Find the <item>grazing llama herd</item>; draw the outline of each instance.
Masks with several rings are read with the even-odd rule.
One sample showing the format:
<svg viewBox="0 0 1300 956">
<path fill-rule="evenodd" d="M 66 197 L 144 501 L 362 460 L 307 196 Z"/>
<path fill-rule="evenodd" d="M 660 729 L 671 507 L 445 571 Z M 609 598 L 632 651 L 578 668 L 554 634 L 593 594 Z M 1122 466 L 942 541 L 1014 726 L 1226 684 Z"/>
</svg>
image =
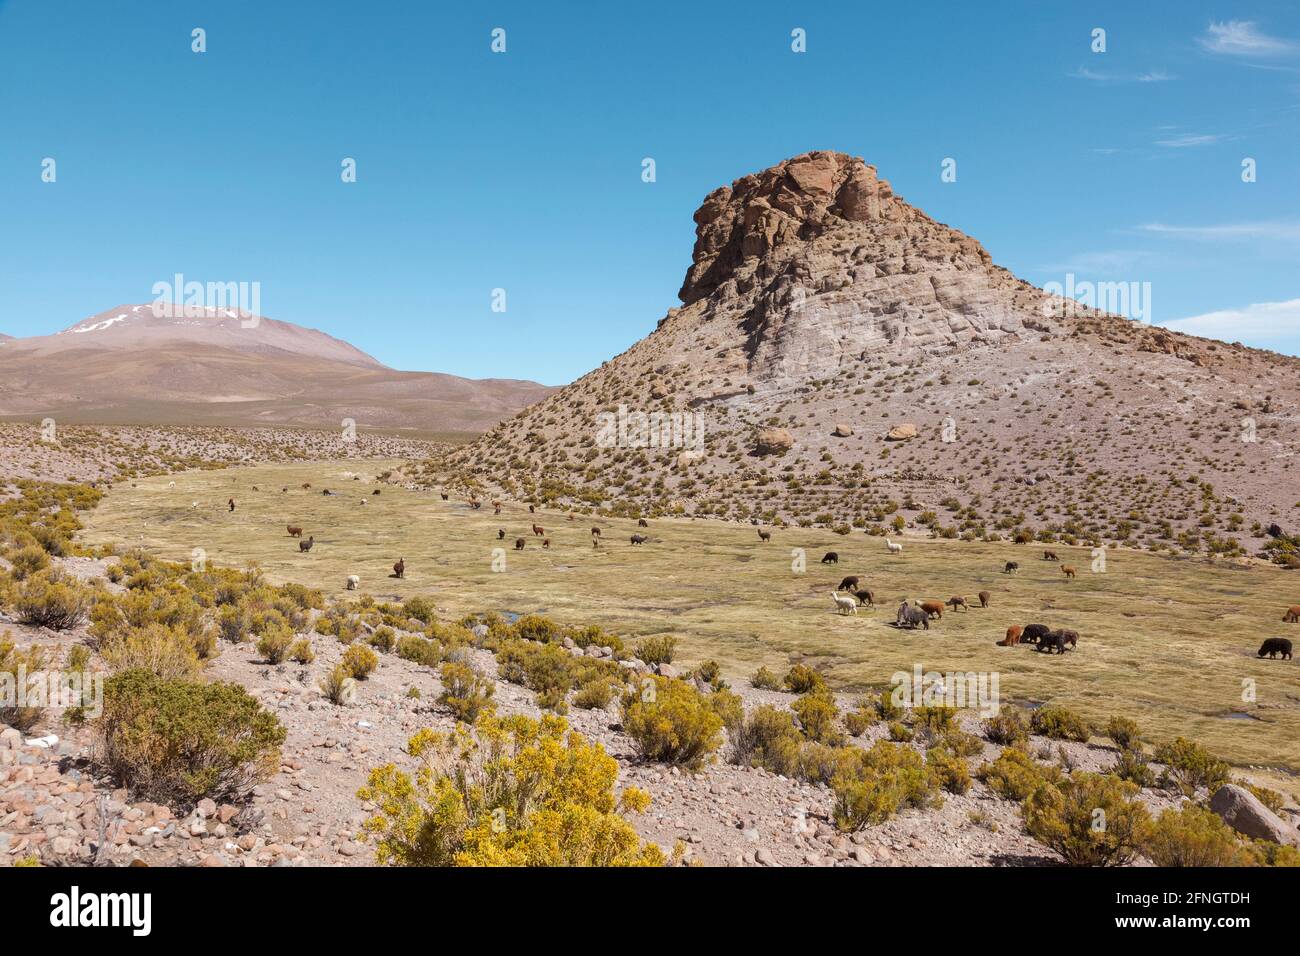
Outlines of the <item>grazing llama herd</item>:
<svg viewBox="0 0 1300 956">
<path fill-rule="evenodd" d="M 1076 649 L 1079 641 L 1078 632 L 1067 628 L 1053 629 L 1039 622 L 1026 625 L 1011 625 L 1002 640 L 994 642 L 999 646 L 1035 645 L 1039 651 L 1063 655 L 1067 647 Z M 972 606 L 963 595 L 954 595 L 944 602 L 903 599 L 892 626 L 902 629 L 929 628 L 932 621 L 942 619 L 944 609 L 969 611 Z M 847 575 L 830 594 L 836 613 L 846 616 L 856 615 L 860 607 L 876 608 L 874 591 L 861 587 L 858 575 Z M 1286 638 L 1266 638 L 1257 653 L 1258 658 L 1292 660 L 1292 641 Z M 303 540 L 304 527 L 290 524 L 286 526 L 288 535 L 297 539 L 299 554 L 309 553 L 314 545 L 314 534 Z M 1074 580 L 1078 574 L 1075 567 L 1063 564 L 1054 550 L 1044 550 L 1043 560 L 1058 563 L 1065 580 Z M 532 522 L 532 536 L 542 538 L 542 549 L 551 549 L 551 539 L 541 525 Z M 1300 604 L 1286 608 L 1282 620 L 1286 623 L 1300 623 Z M 889 555 L 901 555 L 905 545 L 886 537 L 883 542 Z M 405 579 L 405 558 L 399 558 L 393 566 L 392 578 Z M 360 574 L 349 574 L 345 581 L 346 590 L 357 591 L 361 584 Z M 601 549 L 602 531 L 594 525 L 590 530 L 593 548 Z M 831 550 L 820 560 L 823 565 L 838 565 L 840 555 Z M 629 539 L 632 546 L 642 545 L 650 540 L 648 535 L 633 533 Z M 1002 569 L 1005 574 L 1015 574 L 1021 569 L 1017 561 L 1007 561 Z M 759 527 L 757 532 L 760 542 L 771 543 L 773 531 Z M 990 591 L 979 591 L 979 608 L 989 608 Z M 521 552 L 526 546 L 526 537 L 515 537 L 514 549 Z M 494 515 L 502 514 L 501 501 L 492 501 Z M 506 529 L 497 529 L 497 541 L 503 541 L 507 535 Z M 470 507 L 477 511 L 483 503 L 471 498 Z M 231 497 L 226 505 L 232 513 L 237 505 Z M 642 517 L 637 527 L 649 529 L 649 523 Z M 442 491 L 440 500 L 449 501 L 449 493 Z M 529 514 L 535 514 L 536 506 L 529 504 Z M 303 483 L 302 488 L 309 489 L 311 483 Z M 323 495 L 337 494 L 326 489 Z M 167 487 L 176 488 L 173 480 Z"/>
</svg>

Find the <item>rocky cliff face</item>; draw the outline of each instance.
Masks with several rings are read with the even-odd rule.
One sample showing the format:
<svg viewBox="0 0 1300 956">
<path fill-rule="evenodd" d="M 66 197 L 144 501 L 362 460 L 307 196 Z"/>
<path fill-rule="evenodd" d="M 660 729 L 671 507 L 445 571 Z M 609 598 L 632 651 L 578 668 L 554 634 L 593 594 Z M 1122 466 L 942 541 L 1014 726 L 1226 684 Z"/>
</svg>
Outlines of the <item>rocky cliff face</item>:
<svg viewBox="0 0 1300 956">
<path fill-rule="evenodd" d="M 821 150 L 799 156 L 710 193 L 696 213 L 697 235 L 692 263 L 679 295 L 687 306 L 699 304 L 716 322 L 734 322 L 745 332 L 744 353 L 751 374 L 767 387 L 776 388 L 805 377 L 831 374 L 882 349 L 937 351 L 973 344 L 996 344 L 1007 336 L 1051 329 L 1052 299 L 993 264 L 979 241 L 937 222 L 896 195 L 889 183 L 859 158 Z"/>
<path fill-rule="evenodd" d="M 944 506 L 959 512 L 947 530 L 978 537 L 1038 530 L 1162 546 L 1187 529 L 1186 546 L 1231 550 L 1246 524 L 1238 517 L 1294 525 L 1293 504 L 1284 491 L 1286 463 L 1300 452 L 1300 360 L 1188 336 L 1090 310 L 1031 286 L 995 264 L 977 241 L 904 202 L 861 158 L 812 151 L 709 193 L 695 214 L 697 240 L 679 298 L 649 336 L 581 379 L 496 427 L 449 462 L 479 482 L 503 483 L 506 491 L 613 509 L 663 510 L 762 521 L 801 521 L 877 530 L 901 513 L 910 520 Z M 704 445 L 687 449 L 598 443 L 597 417 L 618 411 L 698 416 Z M 1199 481 L 1213 486 L 1216 515 L 1205 523 Z M 1239 441 L 1246 416 L 1257 440 Z"/>
</svg>

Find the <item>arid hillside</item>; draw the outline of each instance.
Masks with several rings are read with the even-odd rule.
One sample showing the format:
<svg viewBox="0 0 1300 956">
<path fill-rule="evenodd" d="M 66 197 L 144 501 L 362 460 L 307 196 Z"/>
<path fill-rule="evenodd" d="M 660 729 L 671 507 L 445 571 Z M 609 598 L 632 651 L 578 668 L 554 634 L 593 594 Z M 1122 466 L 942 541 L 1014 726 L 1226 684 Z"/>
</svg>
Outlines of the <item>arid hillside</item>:
<svg viewBox="0 0 1300 956">
<path fill-rule="evenodd" d="M 993 263 L 980 243 L 904 202 L 861 158 L 813 151 L 711 192 L 695 214 L 697 240 L 680 299 L 646 338 L 599 368 L 496 427 L 449 459 L 467 484 L 482 483 L 522 497 L 585 504 L 597 510 L 685 513 L 770 523 L 816 524 L 850 533 L 920 525 L 943 537 L 1103 541 L 1177 550 L 1253 554 L 1271 539 L 1269 525 L 1294 534 L 1300 499 L 1292 475 L 1299 442 L 1300 359 L 1171 332 L 1090 309 L 1032 286 Z"/>
<path fill-rule="evenodd" d="M 7 340 L 0 349 L 0 417 L 51 416 L 57 421 L 118 424 L 291 425 L 337 428 L 348 418 L 361 428 L 403 429 L 425 433 L 456 431 L 478 432 L 546 395 L 551 389 L 535 382 L 500 379 L 473 380 L 445 374 L 393 370 L 349 344 L 314 329 L 228 310 L 206 310 L 202 316 L 155 316 L 149 305 L 124 305 L 87 319 L 53 335 Z"/>
</svg>

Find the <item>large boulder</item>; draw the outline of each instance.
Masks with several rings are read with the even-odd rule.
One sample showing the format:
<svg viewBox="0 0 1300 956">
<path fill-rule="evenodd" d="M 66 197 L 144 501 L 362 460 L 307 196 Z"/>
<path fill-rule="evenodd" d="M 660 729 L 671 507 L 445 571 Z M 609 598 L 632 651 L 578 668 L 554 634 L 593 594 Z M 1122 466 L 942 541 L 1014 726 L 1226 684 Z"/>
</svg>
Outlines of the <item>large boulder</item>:
<svg viewBox="0 0 1300 956">
<path fill-rule="evenodd" d="M 832 433 L 834 437 L 849 437 L 853 435 L 853 427 L 844 423 L 837 423 L 834 428 Z"/>
<path fill-rule="evenodd" d="M 1210 801 L 1210 807 L 1232 828 L 1245 836 L 1300 848 L 1300 832 L 1276 815 L 1248 790 L 1235 784 L 1227 784 L 1214 793 Z"/>
<path fill-rule="evenodd" d="M 793 448 L 794 440 L 789 431 L 783 428 L 764 428 L 757 433 L 755 441 L 755 452 L 761 456 L 776 455 L 782 455 L 788 452 Z"/>
<path fill-rule="evenodd" d="M 909 440 L 918 436 L 918 429 L 916 425 L 911 423 L 903 423 L 890 428 L 886 436 L 886 440 L 895 441 Z"/>
</svg>

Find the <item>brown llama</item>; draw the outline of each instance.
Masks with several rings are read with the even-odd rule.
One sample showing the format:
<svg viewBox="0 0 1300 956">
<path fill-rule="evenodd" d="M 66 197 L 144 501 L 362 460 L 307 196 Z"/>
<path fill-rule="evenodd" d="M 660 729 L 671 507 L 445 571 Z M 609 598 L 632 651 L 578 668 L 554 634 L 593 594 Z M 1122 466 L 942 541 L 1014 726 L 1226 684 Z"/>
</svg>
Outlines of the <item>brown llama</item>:
<svg viewBox="0 0 1300 956">
<path fill-rule="evenodd" d="M 393 565 L 394 576 L 399 579 L 404 578 L 404 573 L 405 569 L 404 558 L 399 558 L 398 562 Z"/>
<path fill-rule="evenodd" d="M 771 541 L 771 532 L 758 529 L 758 535 L 761 541 L 766 542 Z"/>
<path fill-rule="evenodd" d="M 549 538 L 543 538 L 542 545 L 543 549 L 549 549 L 551 543 Z"/>
<path fill-rule="evenodd" d="M 1051 561 L 1059 561 L 1059 558 L 1055 552 L 1051 550 L 1045 550 L 1043 553 L 1044 560 Z"/>
<path fill-rule="evenodd" d="M 1005 637 L 1002 641 L 996 642 L 996 646 L 1014 646 L 1020 643 L 1020 639 L 1022 634 L 1022 627 L 1018 625 L 1013 625 L 1007 628 Z"/>
<path fill-rule="evenodd" d="M 917 601 L 917 606 L 929 616 L 933 618 L 942 619 L 944 604 L 936 601 L 924 601 L 926 602 Z"/>
<path fill-rule="evenodd" d="M 1300 623 L 1300 605 L 1296 605 L 1288 608 L 1284 613 L 1283 623 Z"/>
<path fill-rule="evenodd" d="M 536 536 L 544 536 L 545 534 L 544 528 L 534 523 L 532 526 L 532 533 Z"/>
<path fill-rule="evenodd" d="M 959 607 L 965 610 L 969 610 L 969 606 L 966 600 L 963 596 L 953 596 L 945 603 L 950 606 L 951 606 L 954 611 Z"/>
<path fill-rule="evenodd" d="M 287 527 L 288 535 L 293 537 L 300 538 L 303 530 L 302 527 L 289 525 Z"/>
<path fill-rule="evenodd" d="M 986 591 L 980 591 L 978 594 L 981 608 L 988 608 L 991 596 L 990 592 Z"/>
<path fill-rule="evenodd" d="M 1068 579 L 1072 579 L 1076 577 L 1076 568 L 1072 566 L 1061 565 L 1061 569 L 1064 575 Z"/>
</svg>

